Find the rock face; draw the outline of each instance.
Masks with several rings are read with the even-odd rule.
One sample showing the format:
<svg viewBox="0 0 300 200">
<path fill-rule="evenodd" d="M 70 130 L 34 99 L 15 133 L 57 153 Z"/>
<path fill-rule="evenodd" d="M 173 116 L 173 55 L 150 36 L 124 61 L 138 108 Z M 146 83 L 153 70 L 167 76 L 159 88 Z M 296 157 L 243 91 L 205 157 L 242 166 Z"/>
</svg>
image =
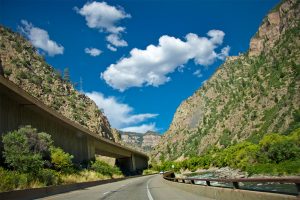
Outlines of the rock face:
<svg viewBox="0 0 300 200">
<path fill-rule="evenodd" d="M 205 84 L 177 108 L 172 123 L 160 142 L 152 153 L 152 157 L 156 159 L 165 158 L 173 159 L 198 155 L 210 148 L 223 148 L 229 145 L 245 140 L 256 142 L 266 133 L 275 132 L 283 133 L 288 130 L 297 119 L 294 114 L 300 107 L 300 38 L 300 8 L 299 1 L 293 0 L 284 1 L 267 15 L 257 33 L 251 40 L 248 53 L 232 57 L 228 57 L 224 63 Z"/>
<path fill-rule="evenodd" d="M 156 133 L 152 132 L 147 132 L 147 133 L 143 135 L 142 146 L 144 148 L 152 148 L 156 146 L 161 138 L 161 136 Z"/>
<path fill-rule="evenodd" d="M 2 26 L 0 26 L 0 59 L 2 64 L 4 77 L 13 82 L 33 96 L 71 120 L 85 127 L 91 131 L 104 137 L 113 140 L 110 125 L 107 119 L 92 100 L 83 94 L 77 91 L 69 80 L 63 79 L 60 73 L 46 63 L 42 56 L 38 55 L 36 49 L 25 39 L 21 35 L 17 34 Z"/>
<path fill-rule="evenodd" d="M 255 36 L 251 39 L 250 43 L 250 47 L 249 56 L 258 56 L 263 52 L 265 53 L 270 51 L 274 46 L 276 42 L 285 31 L 292 28 L 298 25 L 294 23 L 294 20 L 298 18 L 300 14 L 294 6 L 299 6 L 297 0 L 289 0 L 283 2 L 280 4 L 266 16 L 263 22 Z"/>
<path fill-rule="evenodd" d="M 141 151 L 143 151 L 147 153 L 151 151 L 159 142 L 162 136 L 157 133 L 150 131 L 144 134 L 131 132 L 126 132 L 118 131 L 119 136 L 116 137 L 121 139 L 118 142 L 126 146 L 137 149 Z"/>
</svg>

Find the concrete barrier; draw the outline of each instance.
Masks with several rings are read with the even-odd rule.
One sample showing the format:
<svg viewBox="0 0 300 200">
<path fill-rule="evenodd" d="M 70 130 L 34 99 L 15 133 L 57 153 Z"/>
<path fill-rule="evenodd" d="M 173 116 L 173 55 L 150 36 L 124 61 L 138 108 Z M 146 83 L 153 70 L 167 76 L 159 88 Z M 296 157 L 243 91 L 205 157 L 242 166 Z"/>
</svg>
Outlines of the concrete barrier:
<svg viewBox="0 0 300 200">
<path fill-rule="evenodd" d="M 206 186 L 199 185 L 187 184 L 170 181 L 164 179 L 165 182 L 173 187 L 175 187 L 183 189 L 188 191 L 188 190 L 192 191 L 200 196 L 204 196 L 210 198 L 218 200 L 300 200 L 300 197 L 298 196 L 279 194 L 275 193 L 261 192 L 245 190 L 233 189 L 229 188 L 225 188 Z"/>
<path fill-rule="evenodd" d="M 300 200 L 299 187 L 300 180 L 299 177 L 289 178 L 251 178 L 229 179 L 216 179 L 183 178 L 176 178 L 174 172 L 171 171 L 164 173 L 163 178 L 166 183 L 179 188 L 190 191 L 199 195 L 211 198 L 218 200 L 254 200 L 252 199 L 259 200 Z M 282 183 L 286 182 L 289 183 L 294 183 L 297 188 L 298 192 L 298 196 L 290 194 L 283 194 L 275 193 L 264 191 L 257 191 L 242 189 L 241 190 L 239 186 L 239 182 L 275 182 Z M 233 188 L 217 187 L 211 186 L 210 181 L 233 183 Z M 206 185 L 195 185 L 195 181 L 206 181 Z"/>
</svg>

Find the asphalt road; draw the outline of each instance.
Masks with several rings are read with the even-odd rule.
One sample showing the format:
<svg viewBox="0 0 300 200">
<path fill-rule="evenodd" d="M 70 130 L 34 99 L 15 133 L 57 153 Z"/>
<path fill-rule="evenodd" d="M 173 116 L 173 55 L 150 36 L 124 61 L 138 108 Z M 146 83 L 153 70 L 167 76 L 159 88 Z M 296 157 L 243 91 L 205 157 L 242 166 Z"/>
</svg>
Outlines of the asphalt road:
<svg viewBox="0 0 300 200">
<path fill-rule="evenodd" d="M 50 196 L 41 199 L 46 200 L 167 200 L 207 200 L 211 200 L 211 199 L 197 195 L 191 190 L 183 189 L 179 187 L 175 187 L 171 185 L 168 181 L 164 180 L 161 175 L 152 175 L 148 176 L 133 178 L 121 181 L 92 187 L 61 194 Z"/>
</svg>

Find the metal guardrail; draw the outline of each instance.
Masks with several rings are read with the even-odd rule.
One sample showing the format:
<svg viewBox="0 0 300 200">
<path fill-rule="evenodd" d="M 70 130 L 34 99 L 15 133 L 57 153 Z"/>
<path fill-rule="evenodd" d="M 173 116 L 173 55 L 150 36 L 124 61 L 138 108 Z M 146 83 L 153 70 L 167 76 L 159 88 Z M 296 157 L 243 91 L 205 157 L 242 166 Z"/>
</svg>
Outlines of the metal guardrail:
<svg viewBox="0 0 300 200">
<path fill-rule="evenodd" d="M 291 183 L 295 184 L 297 191 L 297 195 L 300 196 L 300 177 L 279 178 L 242 178 L 232 179 L 212 178 L 208 179 L 204 178 L 190 178 L 192 177 L 184 178 L 176 178 L 174 172 L 166 172 L 163 174 L 163 178 L 170 181 L 182 183 L 191 184 L 195 184 L 196 181 L 205 181 L 207 187 L 208 186 L 212 186 L 211 182 L 231 183 L 234 189 L 250 190 L 245 188 L 241 188 L 239 183 L 251 182 L 266 183 L 281 183 L 279 184 L 287 183 Z"/>
</svg>

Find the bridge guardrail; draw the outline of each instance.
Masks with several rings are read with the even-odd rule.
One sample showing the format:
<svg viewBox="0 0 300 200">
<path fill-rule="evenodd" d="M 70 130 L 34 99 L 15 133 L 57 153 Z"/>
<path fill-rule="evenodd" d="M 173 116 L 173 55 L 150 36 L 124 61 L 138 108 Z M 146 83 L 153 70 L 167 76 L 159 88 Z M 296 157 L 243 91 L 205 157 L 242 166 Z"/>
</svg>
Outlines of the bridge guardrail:
<svg viewBox="0 0 300 200">
<path fill-rule="evenodd" d="M 234 179 L 214 178 L 190 178 L 192 177 L 184 178 L 178 178 L 176 177 L 174 172 L 165 172 L 162 177 L 166 180 L 181 183 L 191 184 L 195 184 L 196 181 L 205 181 L 206 185 L 206 186 L 210 186 L 215 187 L 211 185 L 211 182 L 231 183 L 234 189 L 249 190 L 251 189 L 241 188 L 239 183 L 251 182 L 266 183 L 272 182 L 273 183 L 281 183 L 279 184 L 287 183 L 291 183 L 295 184 L 297 190 L 297 194 L 299 198 L 300 196 L 300 177 L 277 178 L 240 178 Z M 260 190 L 263 192 L 272 192 L 270 191 L 266 191 Z M 274 192 L 277 193 L 281 193 L 279 192 Z M 254 190 L 257 191 L 259 190 Z"/>
</svg>

